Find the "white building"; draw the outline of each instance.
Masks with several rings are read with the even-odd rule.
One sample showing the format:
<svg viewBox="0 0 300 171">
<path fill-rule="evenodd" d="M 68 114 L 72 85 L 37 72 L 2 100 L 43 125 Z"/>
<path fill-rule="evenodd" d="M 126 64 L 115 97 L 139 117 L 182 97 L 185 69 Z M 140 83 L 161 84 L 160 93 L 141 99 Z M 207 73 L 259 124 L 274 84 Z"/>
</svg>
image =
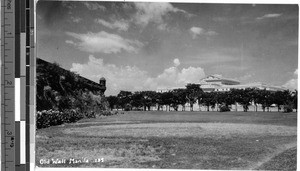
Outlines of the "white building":
<svg viewBox="0 0 300 171">
<path fill-rule="evenodd" d="M 241 89 L 252 88 L 265 89 L 271 91 L 281 91 L 286 90 L 285 88 L 278 86 L 269 85 L 262 83 L 258 82 L 252 83 L 242 84 L 237 80 L 223 77 L 220 75 L 214 74 L 216 75 L 211 75 L 206 77 L 202 79 L 197 83 L 195 84 L 199 84 L 201 89 L 205 92 L 219 91 L 220 92 L 229 91 L 232 89 Z M 157 92 L 161 92 L 159 93 L 170 91 L 176 89 L 183 89 L 186 87 L 172 87 L 170 88 L 163 88 L 157 89 L 156 93 Z M 194 105 L 194 111 L 204 111 L 206 110 L 206 106 L 199 106 L 196 102 Z M 236 111 L 234 110 L 243 111 L 243 107 L 241 105 L 237 104 L 231 106 L 231 110 Z M 255 110 L 254 106 L 250 104 L 249 108 L 249 112 Z M 186 107 L 186 111 L 190 111 L 188 102 L 185 106 Z M 275 108 L 276 107 L 269 109 L 272 111 L 277 111 L 277 107 Z M 260 111 L 262 110 L 260 105 L 258 105 Z M 179 110 L 181 110 L 181 106 L 179 106 Z M 209 109 L 212 110 L 218 110 L 216 109 Z M 165 111 L 165 106 L 163 108 Z"/>
<path fill-rule="evenodd" d="M 200 88 L 205 92 L 219 91 L 223 92 L 225 91 L 229 91 L 232 89 L 240 89 L 253 88 L 257 88 L 262 90 L 265 89 L 271 91 L 282 91 L 286 89 L 284 88 L 279 86 L 275 86 L 266 84 L 260 82 L 256 82 L 252 83 L 242 84 L 237 80 L 223 77 L 220 75 L 214 74 L 216 75 L 211 75 L 204 78 L 199 81 L 200 82 L 195 84 L 200 84 Z M 160 93 L 170 91 L 176 89 L 183 89 L 186 87 L 172 87 L 168 88 L 160 88 L 155 91 Z"/>
<path fill-rule="evenodd" d="M 276 91 L 281 90 L 279 91 L 286 90 L 282 87 L 264 84 L 259 82 L 252 83 L 242 84 L 237 80 L 233 79 L 225 78 L 219 75 L 211 75 L 201 80 L 200 81 L 200 86 L 204 92 L 219 91 L 229 91 L 232 89 L 241 89 L 252 88 L 265 89 L 271 91 Z"/>
</svg>

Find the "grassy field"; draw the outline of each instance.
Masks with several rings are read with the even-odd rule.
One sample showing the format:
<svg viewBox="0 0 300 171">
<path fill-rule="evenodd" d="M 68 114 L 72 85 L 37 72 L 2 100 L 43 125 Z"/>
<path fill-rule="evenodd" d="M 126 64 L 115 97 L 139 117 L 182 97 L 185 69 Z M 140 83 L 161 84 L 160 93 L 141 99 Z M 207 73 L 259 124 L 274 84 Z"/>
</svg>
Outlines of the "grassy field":
<svg viewBox="0 0 300 171">
<path fill-rule="evenodd" d="M 297 113 L 257 112 L 228 112 L 224 113 L 214 112 L 172 112 L 152 111 L 146 112 L 140 111 L 138 112 L 127 112 L 118 115 L 82 120 L 76 123 L 68 124 L 37 130 L 36 143 L 36 163 L 38 167 L 95 167 L 118 168 L 161 168 L 184 169 L 251 169 L 274 170 L 296 170 Z"/>
</svg>

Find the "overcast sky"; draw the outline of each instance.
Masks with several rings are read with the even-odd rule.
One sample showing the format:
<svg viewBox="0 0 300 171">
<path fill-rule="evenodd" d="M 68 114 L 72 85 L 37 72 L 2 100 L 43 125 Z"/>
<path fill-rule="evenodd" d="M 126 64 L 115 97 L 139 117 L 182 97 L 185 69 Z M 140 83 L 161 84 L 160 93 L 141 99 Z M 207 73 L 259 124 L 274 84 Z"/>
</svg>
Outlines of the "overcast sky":
<svg viewBox="0 0 300 171">
<path fill-rule="evenodd" d="M 121 90 L 135 91 L 140 90 L 155 90 L 159 88 L 178 87 L 183 86 L 187 83 L 198 83 L 200 79 L 212 74 L 219 74 L 225 77 L 237 79 L 243 83 L 258 82 L 292 88 L 296 88 L 297 84 L 298 56 L 298 5 L 262 5 L 179 3 L 157 3 L 87 2 L 55 2 L 39 1 L 37 5 L 37 56 L 49 62 L 58 62 L 63 68 L 68 69 L 96 82 L 102 77 L 107 78 L 107 88 L 106 95 L 116 95 Z"/>
</svg>

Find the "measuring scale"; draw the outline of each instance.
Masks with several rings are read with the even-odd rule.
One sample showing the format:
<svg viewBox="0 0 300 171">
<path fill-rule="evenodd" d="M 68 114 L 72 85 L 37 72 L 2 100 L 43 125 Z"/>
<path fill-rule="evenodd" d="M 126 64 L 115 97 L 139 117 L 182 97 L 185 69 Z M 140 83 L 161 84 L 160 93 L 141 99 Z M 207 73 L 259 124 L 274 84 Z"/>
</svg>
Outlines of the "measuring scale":
<svg viewBox="0 0 300 171">
<path fill-rule="evenodd" d="M 35 121 L 34 117 L 35 109 L 35 66 L 36 64 L 34 54 L 35 37 L 34 32 L 34 10 L 35 4 L 34 0 L 3 0 L 1 3 L 1 161 L 1 171 L 7 170 L 10 171 L 18 170 L 23 171 L 34 169 L 34 163 Z"/>
</svg>

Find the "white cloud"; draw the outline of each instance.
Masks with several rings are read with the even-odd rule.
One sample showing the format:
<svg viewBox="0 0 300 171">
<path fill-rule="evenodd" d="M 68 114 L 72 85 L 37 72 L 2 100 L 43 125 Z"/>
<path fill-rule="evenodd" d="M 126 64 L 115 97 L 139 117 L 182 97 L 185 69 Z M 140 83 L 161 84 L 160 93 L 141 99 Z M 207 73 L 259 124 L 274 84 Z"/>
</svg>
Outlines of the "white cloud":
<svg viewBox="0 0 300 171">
<path fill-rule="evenodd" d="M 132 52 L 136 53 L 143 45 L 142 43 L 136 40 L 133 40 L 125 39 L 120 36 L 115 34 L 112 34 L 102 31 L 98 33 L 92 33 L 90 32 L 86 34 L 79 34 L 70 32 L 66 32 L 66 34 L 76 39 L 78 41 L 76 42 L 67 39 L 66 43 L 68 43 L 72 44 L 82 51 L 84 51 L 92 53 L 104 53 L 108 54 L 113 53 L 118 53 L 122 51 L 120 50 L 124 50 L 128 52 Z"/>
<path fill-rule="evenodd" d="M 265 14 L 265 15 L 261 17 L 258 17 L 255 19 L 260 20 L 268 18 L 274 18 L 279 17 L 283 14 Z"/>
<path fill-rule="evenodd" d="M 114 95 L 118 94 L 120 90 L 135 91 L 148 90 L 152 90 L 154 91 L 158 88 L 183 87 L 188 83 L 198 83 L 200 79 L 206 77 L 203 69 L 199 67 L 195 68 L 195 67 L 184 68 L 181 70 L 177 69 L 181 62 L 177 59 L 174 59 L 174 66 L 167 68 L 160 74 L 155 77 L 150 77 L 148 73 L 142 70 L 135 66 L 117 66 L 113 64 L 105 64 L 102 59 L 97 59 L 90 54 L 88 62 L 84 64 L 74 63 L 72 65 L 71 71 L 76 72 L 81 75 L 98 83 L 100 77 L 105 77 L 107 81 L 107 88 L 106 95 Z"/>
<path fill-rule="evenodd" d="M 176 67 L 180 65 L 180 62 L 178 58 L 177 58 L 173 60 L 173 62 Z"/>
<path fill-rule="evenodd" d="M 135 23 L 144 27 L 149 23 L 152 22 L 158 24 L 158 28 L 161 29 L 166 28 L 166 26 L 164 22 L 163 17 L 169 13 L 172 12 L 176 13 L 177 12 L 181 12 L 190 16 L 186 11 L 173 7 L 173 5 L 169 3 L 159 2 L 161 3 L 153 2 L 136 2 L 134 3 L 137 10 L 137 13 L 133 16 Z"/>
<path fill-rule="evenodd" d="M 194 27 L 196 26 L 192 27 L 191 26 L 190 31 L 191 32 L 193 39 L 199 38 L 197 37 L 203 35 L 208 36 L 213 36 L 218 35 L 218 33 L 214 31 L 208 30 L 208 31 L 202 28 L 198 27 Z"/>
<path fill-rule="evenodd" d="M 285 87 L 291 90 L 299 89 L 298 88 L 298 69 L 296 69 L 293 74 L 295 75 L 292 77 L 295 77 L 291 79 L 284 84 L 283 87 Z"/>
<path fill-rule="evenodd" d="M 99 3 L 93 2 L 81 2 L 90 10 L 100 10 L 105 11 L 106 9 L 107 8 L 103 6 L 98 4 Z"/>
<path fill-rule="evenodd" d="M 65 42 L 69 44 L 71 44 L 75 45 L 75 43 L 74 42 L 70 40 L 66 40 Z"/>
<path fill-rule="evenodd" d="M 122 20 L 117 21 L 119 20 L 117 20 L 113 22 L 108 22 L 102 19 L 96 19 L 95 22 L 101 24 L 106 27 L 110 28 L 111 29 L 117 29 L 121 31 L 127 31 L 129 27 L 129 25 L 128 21 Z"/>
<path fill-rule="evenodd" d="M 73 22 L 78 23 L 81 21 L 82 21 L 82 19 L 78 17 L 73 17 L 72 15 L 71 19 Z"/>
</svg>

